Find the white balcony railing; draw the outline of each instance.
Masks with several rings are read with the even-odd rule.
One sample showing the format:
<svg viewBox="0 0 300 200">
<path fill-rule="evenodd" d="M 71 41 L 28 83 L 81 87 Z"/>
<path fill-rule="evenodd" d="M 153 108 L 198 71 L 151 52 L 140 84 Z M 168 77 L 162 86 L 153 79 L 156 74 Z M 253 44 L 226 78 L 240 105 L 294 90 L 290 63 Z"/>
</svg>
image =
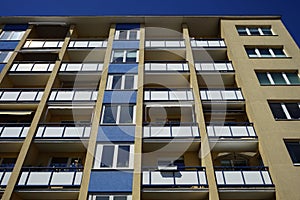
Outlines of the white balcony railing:
<svg viewBox="0 0 300 200">
<path fill-rule="evenodd" d="M 200 137 L 200 133 L 197 124 L 193 124 L 183 123 L 184 124 L 177 125 L 173 125 L 171 124 L 167 126 L 162 126 L 154 125 L 144 126 L 143 129 L 143 137 L 146 138 L 174 138 L 172 137 L 177 138 L 183 137 L 181 138 L 192 137 Z"/>
<path fill-rule="evenodd" d="M 31 124 L 21 124 L 17 123 L 13 124 L 3 123 L 4 124 L 0 124 L 0 138 L 25 138 L 27 135 L 30 125 Z"/>
<path fill-rule="evenodd" d="M 36 102 L 41 100 L 43 93 L 44 92 L 38 89 L 7 89 L 5 90 L 0 90 L 0 102 Z"/>
<path fill-rule="evenodd" d="M 69 45 L 67 46 L 70 48 L 103 48 L 107 47 L 107 41 L 91 40 L 81 40 L 79 41 L 70 41 Z"/>
<path fill-rule="evenodd" d="M 147 40 L 145 43 L 145 47 L 148 48 L 180 48 L 185 47 L 185 41 L 183 40 Z"/>
<path fill-rule="evenodd" d="M 64 41 L 54 40 L 27 40 L 24 45 L 23 48 L 45 48 L 43 49 L 52 48 L 61 48 L 63 45 Z"/>
<path fill-rule="evenodd" d="M 170 90 L 148 90 L 144 91 L 144 100 L 147 101 L 189 101 L 194 100 L 192 90 L 188 89 L 172 89 Z"/>
<path fill-rule="evenodd" d="M 103 63 L 63 63 L 60 68 L 60 72 L 89 72 L 102 71 L 103 67 Z"/>
<path fill-rule="evenodd" d="M 73 124 L 75 125 L 67 124 L 46 124 L 42 125 L 39 125 L 35 138 L 79 138 L 87 138 L 91 135 L 90 134 L 91 129 L 90 124 Z"/>
<path fill-rule="evenodd" d="M 210 62 L 207 62 L 203 63 L 195 63 L 195 67 L 197 71 L 232 71 L 234 70 L 231 62 L 220 62 L 216 63 Z"/>
<path fill-rule="evenodd" d="M 7 185 L 12 172 L 11 173 L 12 169 L 12 168 L 7 171 L 7 169 L 5 168 L 0 168 L 1 172 L 0 170 L 0 186 L 5 186 Z"/>
<path fill-rule="evenodd" d="M 161 72 L 178 71 L 189 71 L 189 68 L 187 63 L 145 63 L 145 71 L 157 71 Z"/>
<path fill-rule="evenodd" d="M 10 72 L 51 72 L 53 69 L 55 64 L 53 63 L 52 63 L 35 62 L 31 63 L 14 63 L 12 67 L 10 68 Z"/>
<path fill-rule="evenodd" d="M 215 48 L 226 47 L 225 43 L 223 39 L 192 39 L 191 42 L 191 47 L 211 47 Z"/>
<path fill-rule="evenodd" d="M 245 125 L 238 125 L 240 124 L 234 125 L 226 125 L 226 124 L 222 126 L 220 125 L 211 125 L 207 126 L 207 133 L 209 137 L 255 137 L 257 136 L 255 132 L 254 128 L 251 124 Z"/>
<path fill-rule="evenodd" d="M 68 90 L 59 89 L 55 90 L 52 90 L 49 99 L 49 101 L 96 101 L 98 92 L 97 91 L 89 90 L 76 89 Z"/>
<path fill-rule="evenodd" d="M 68 186 L 79 187 L 81 183 L 82 177 L 82 171 L 77 171 L 80 169 L 68 168 L 46 168 L 40 167 L 42 168 L 23 168 L 24 171 L 22 172 L 17 185 L 20 186 L 41 186 L 39 187 L 48 186 Z"/>
<path fill-rule="evenodd" d="M 200 92 L 201 100 L 221 101 L 230 101 L 234 100 L 239 101 L 243 101 L 244 99 L 241 90 L 236 90 L 237 89 L 233 90 L 201 90 Z"/>
</svg>

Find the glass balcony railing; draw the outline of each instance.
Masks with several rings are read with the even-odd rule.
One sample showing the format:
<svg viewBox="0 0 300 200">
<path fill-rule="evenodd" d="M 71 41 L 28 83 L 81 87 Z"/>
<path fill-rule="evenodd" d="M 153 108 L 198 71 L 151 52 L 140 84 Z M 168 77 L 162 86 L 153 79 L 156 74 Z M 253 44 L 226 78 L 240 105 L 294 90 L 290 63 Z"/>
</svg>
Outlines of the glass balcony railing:
<svg viewBox="0 0 300 200">
<path fill-rule="evenodd" d="M 240 89 L 228 89 L 224 90 L 214 89 L 210 89 L 208 90 L 201 90 L 200 92 L 201 100 L 218 101 L 244 101 L 244 98 Z"/>
<path fill-rule="evenodd" d="M 175 63 L 169 62 L 151 62 L 149 63 L 145 63 L 145 69 L 146 73 L 148 71 L 166 72 L 188 71 L 189 71 L 188 63 L 183 63 L 179 62 Z"/>
<path fill-rule="evenodd" d="M 200 132 L 198 127 L 196 123 L 190 123 L 170 124 L 152 123 L 148 125 L 145 124 L 143 128 L 143 137 L 146 138 L 185 138 L 189 137 L 193 138 L 196 137 L 200 137 Z"/>
<path fill-rule="evenodd" d="M 262 186 L 266 187 L 270 187 L 274 186 L 272 181 L 267 167 L 215 167 L 215 173 L 217 184 L 220 187 L 257 187 Z"/>
<path fill-rule="evenodd" d="M 43 94 L 43 90 L 37 89 L 7 89 L 3 90 L 0 90 L 0 102 L 36 102 L 41 100 Z"/>
<path fill-rule="evenodd" d="M 0 167 L 0 185 L 1 187 L 5 187 L 7 185 L 12 172 L 13 168 L 9 167 Z"/>
<path fill-rule="evenodd" d="M 225 62 L 219 61 L 221 62 L 197 62 L 195 63 L 195 67 L 198 72 L 213 71 L 234 71 L 233 67 L 231 62 Z"/>
<path fill-rule="evenodd" d="M 56 89 L 52 90 L 49 99 L 49 101 L 96 101 L 98 92 L 94 90 L 80 89 L 73 89 L 73 88 L 69 90 L 65 89 Z"/>
<path fill-rule="evenodd" d="M 191 39 L 191 47 L 193 47 L 214 48 L 226 47 L 225 43 L 223 39 Z"/>
<path fill-rule="evenodd" d="M 21 176 L 20 177 L 17 186 L 33 186 L 37 187 L 38 186 L 42 187 L 47 186 L 45 187 L 58 186 L 79 187 L 81 183 L 82 176 L 82 172 L 83 168 L 69 168 L 47 167 L 29 167 L 27 168 L 22 168 Z"/>
<path fill-rule="evenodd" d="M 1 124 L 0 125 L 0 138 L 25 138 L 27 135 L 30 125 L 29 123 L 25 124 L 15 123 L 3 123 Z"/>
<path fill-rule="evenodd" d="M 56 40 L 27 40 L 24 45 L 23 48 L 26 49 L 32 49 L 39 48 L 46 49 L 57 48 L 61 48 L 63 45 L 64 41 Z"/>
<path fill-rule="evenodd" d="M 194 100 L 193 94 L 191 89 L 178 89 L 176 88 L 168 90 L 161 88 L 163 89 L 148 89 L 150 90 L 145 89 L 144 94 L 144 101 L 190 101 Z"/>
<path fill-rule="evenodd" d="M 172 167 L 171 166 L 169 171 L 167 167 L 163 170 L 160 170 L 152 168 L 153 169 L 149 168 L 143 170 L 142 175 L 142 181 L 143 187 L 167 187 L 174 188 L 172 187 L 189 188 L 195 186 L 202 186 L 207 187 L 207 180 L 206 175 L 205 168 L 199 167 L 182 167 L 182 169 L 177 169 L 177 170 Z"/>
<path fill-rule="evenodd" d="M 36 61 L 32 62 L 20 62 L 14 63 L 10 69 L 10 72 L 51 72 L 53 70 L 55 63 L 45 62 L 39 62 Z"/>
<path fill-rule="evenodd" d="M 60 68 L 60 72 L 91 72 L 102 71 L 103 67 L 103 63 L 63 63 Z"/>
<path fill-rule="evenodd" d="M 257 137 L 253 125 L 250 123 L 231 123 L 229 124 L 227 123 L 223 125 L 213 124 L 211 124 L 207 126 L 207 133 L 209 137 Z"/>
<path fill-rule="evenodd" d="M 74 41 L 75 40 L 71 41 L 70 42 L 68 46 L 68 48 L 103 48 L 107 47 L 107 41 L 99 40 L 82 40 Z"/>
<path fill-rule="evenodd" d="M 146 40 L 145 43 L 145 47 L 148 48 L 181 48 L 185 47 L 185 41 L 183 40 Z"/>
</svg>

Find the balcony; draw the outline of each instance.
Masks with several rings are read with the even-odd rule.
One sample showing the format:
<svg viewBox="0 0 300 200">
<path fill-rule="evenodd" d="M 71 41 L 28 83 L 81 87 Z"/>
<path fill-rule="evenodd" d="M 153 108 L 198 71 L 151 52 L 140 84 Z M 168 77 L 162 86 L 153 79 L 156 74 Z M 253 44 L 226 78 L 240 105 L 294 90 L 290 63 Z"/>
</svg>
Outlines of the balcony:
<svg viewBox="0 0 300 200">
<path fill-rule="evenodd" d="M 74 49 L 91 48 L 106 48 L 107 46 L 107 41 L 105 40 L 74 40 L 70 41 L 70 42 L 68 46 L 69 49 Z"/>
<path fill-rule="evenodd" d="M 156 61 L 158 62 L 149 62 L 145 63 L 145 69 L 146 73 L 157 72 L 161 73 L 162 72 L 188 72 L 189 70 L 188 63 L 184 62 L 167 62 L 162 62 Z"/>
<path fill-rule="evenodd" d="M 47 39 L 49 40 L 27 40 L 24 45 L 23 48 L 24 49 L 32 49 L 30 50 L 39 49 L 58 49 L 62 47 L 64 42 L 63 40 L 51 40 Z"/>
<path fill-rule="evenodd" d="M 267 167 L 215 167 L 215 173 L 217 185 L 219 189 L 220 198 L 225 199 L 271 199 L 275 196 L 275 191 L 274 186 Z"/>
<path fill-rule="evenodd" d="M 22 102 L 31 103 L 35 103 L 41 100 L 43 94 L 43 90 L 39 89 L 7 89 L 3 90 L 0 90 L 0 102 L 6 102 L 15 103 Z"/>
<path fill-rule="evenodd" d="M 27 135 L 30 125 L 29 123 L 25 124 L 15 123 L 4 123 L 0 124 L 0 139 L 5 138 L 17 139 L 20 138 L 25 138 Z"/>
<path fill-rule="evenodd" d="M 41 62 L 35 61 L 36 62 L 31 62 L 27 61 L 29 62 L 15 62 L 12 67 L 11 67 L 9 72 L 12 73 L 29 73 L 27 72 L 36 73 L 50 72 L 53 70 L 55 63 L 53 62 L 47 62 L 39 61 Z"/>
<path fill-rule="evenodd" d="M 192 90 L 190 89 L 178 89 L 172 88 L 168 90 L 167 90 L 163 88 L 157 88 L 155 89 L 148 89 L 150 90 L 145 89 L 144 94 L 144 101 L 192 101 L 194 100 Z"/>
<path fill-rule="evenodd" d="M 94 102 L 97 100 L 97 96 L 98 92 L 94 90 L 79 89 L 75 89 L 71 88 L 73 89 L 60 89 L 52 90 L 48 101 L 51 102 L 75 102 Z"/>
<path fill-rule="evenodd" d="M 103 63 L 94 63 L 91 62 L 87 63 L 63 63 L 60 68 L 60 72 L 99 72 L 103 70 Z"/>
<path fill-rule="evenodd" d="M 13 168 L 9 167 L 1 167 L 0 170 L 0 187 L 6 187 L 7 184 L 11 175 Z"/>
<path fill-rule="evenodd" d="M 236 123 L 215 124 L 209 124 L 207 127 L 207 133 L 212 147 L 213 145 L 214 151 L 254 151 L 258 148 L 258 143 L 257 136 L 254 129 L 253 124 L 249 123 L 238 123 L 234 122 Z"/>
<path fill-rule="evenodd" d="M 145 47 L 148 48 L 185 48 L 185 41 L 183 40 L 146 40 L 145 43 Z"/>
<path fill-rule="evenodd" d="M 199 72 L 223 72 L 234 71 L 233 67 L 231 62 L 220 61 L 218 62 L 214 61 L 216 62 L 197 62 L 195 63 L 195 67 L 198 73 Z"/>
<path fill-rule="evenodd" d="M 201 167 L 185 167 L 182 169 L 172 170 L 164 169 L 166 170 L 150 169 L 144 169 L 142 176 L 142 188 L 143 186 L 142 195 L 142 199 L 180 199 L 184 196 L 185 199 L 206 199 L 208 195 L 207 182 L 205 169 Z"/>
<path fill-rule="evenodd" d="M 199 47 L 206 48 L 226 48 L 226 47 L 225 43 L 223 39 L 191 39 L 191 47 L 195 48 Z"/>
</svg>

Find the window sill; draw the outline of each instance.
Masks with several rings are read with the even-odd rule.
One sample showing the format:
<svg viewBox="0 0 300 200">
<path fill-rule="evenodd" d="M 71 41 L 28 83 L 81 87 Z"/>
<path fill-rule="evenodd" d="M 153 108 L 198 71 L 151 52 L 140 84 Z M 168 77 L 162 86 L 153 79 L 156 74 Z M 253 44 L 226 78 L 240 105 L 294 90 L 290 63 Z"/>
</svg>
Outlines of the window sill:
<svg viewBox="0 0 300 200">
<path fill-rule="evenodd" d="M 296 167 L 300 167 L 300 163 L 294 163 L 292 164 Z"/>
<path fill-rule="evenodd" d="M 262 86 L 300 86 L 300 82 L 299 84 L 259 84 Z"/>
<path fill-rule="evenodd" d="M 275 36 L 275 37 L 280 35 L 238 35 L 244 37 L 244 36 L 257 37 L 266 37 L 270 36 L 271 37 Z"/>
<path fill-rule="evenodd" d="M 275 121 L 300 121 L 300 119 L 276 119 L 275 117 Z"/>
<path fill-rule="evenodd" d="M 248 56 L 249 59 L 291 59 L 293 58 L 288 56 L 286 57 L 250 57 Z"/>
</svg>

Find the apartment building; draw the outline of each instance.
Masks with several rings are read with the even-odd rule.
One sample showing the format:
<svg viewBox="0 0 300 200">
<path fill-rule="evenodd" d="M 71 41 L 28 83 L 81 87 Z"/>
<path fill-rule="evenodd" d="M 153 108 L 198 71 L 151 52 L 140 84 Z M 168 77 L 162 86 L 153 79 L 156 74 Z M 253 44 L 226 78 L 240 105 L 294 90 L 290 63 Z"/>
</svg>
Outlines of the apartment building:
<svg viewBox="0 0 300 200">
<path fill-rule="evenodd" d="M 171 199 L 184 200 L 300 200 L 300 168 L 300 80 L 299 76 L 300 62 L 299 49 L 278 16 L 189 16 L 41 17 L 0 17 L 0 195 L 2 199 L 22 200 L 33 199 L 56 200 L 167 200 Z"/>
</svg>

